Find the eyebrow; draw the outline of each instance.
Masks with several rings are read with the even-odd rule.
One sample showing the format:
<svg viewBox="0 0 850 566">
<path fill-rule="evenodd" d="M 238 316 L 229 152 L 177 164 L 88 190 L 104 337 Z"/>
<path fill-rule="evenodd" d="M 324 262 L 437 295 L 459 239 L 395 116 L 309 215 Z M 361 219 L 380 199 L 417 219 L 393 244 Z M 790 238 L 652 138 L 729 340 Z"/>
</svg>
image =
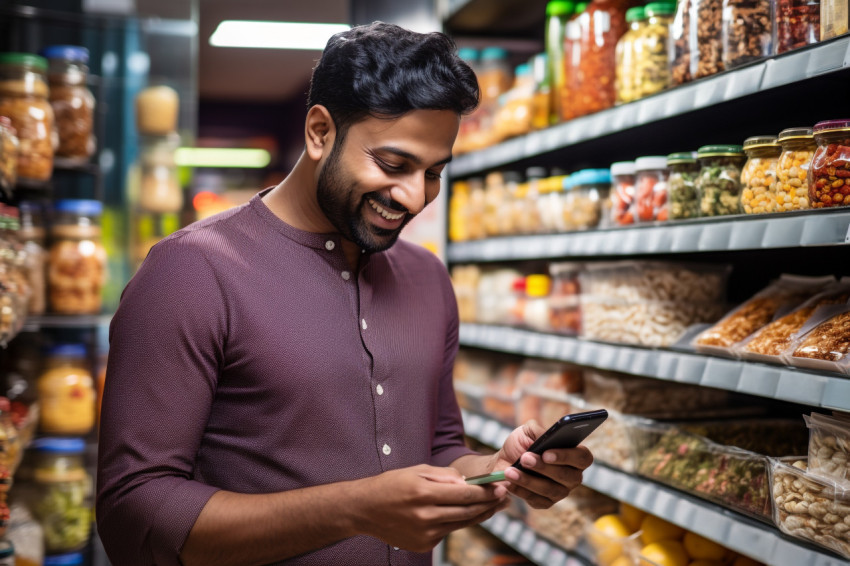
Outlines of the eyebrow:
<svg viewBox="0 0 850 566">
<path fill-rule="evenodd" d="M 408 160 L 420 166 L 423 163 L 421 158 L 416 155 L 395 146 L 382 146 L 375 149 L 378 151 L 386 151 Z M 446 164 L 452 161 L 454 155 L 450 155 L 432 164 L 431 167 Z"/>
</svg>

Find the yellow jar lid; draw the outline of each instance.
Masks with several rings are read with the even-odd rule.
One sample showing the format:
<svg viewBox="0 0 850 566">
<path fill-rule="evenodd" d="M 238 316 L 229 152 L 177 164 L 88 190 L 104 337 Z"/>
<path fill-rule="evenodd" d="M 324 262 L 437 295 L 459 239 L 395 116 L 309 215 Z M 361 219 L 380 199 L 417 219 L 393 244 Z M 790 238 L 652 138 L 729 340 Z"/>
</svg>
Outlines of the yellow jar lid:
<svg viewBox="0 0 850 566">
<path fill-rule="evenodd" d="M 526 277 L 526 292 L 529 297 L 543 297 L 549 294 L 551 286 L 551 280 L 548 275 L 540 274 L 531 274 Z"/>
</svg>

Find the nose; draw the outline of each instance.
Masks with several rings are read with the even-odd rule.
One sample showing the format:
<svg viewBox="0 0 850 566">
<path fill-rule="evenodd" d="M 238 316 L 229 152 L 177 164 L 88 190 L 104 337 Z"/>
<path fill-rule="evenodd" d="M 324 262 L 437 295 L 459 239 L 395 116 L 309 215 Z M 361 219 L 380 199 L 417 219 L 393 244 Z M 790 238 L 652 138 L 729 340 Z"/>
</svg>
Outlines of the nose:
<svg viewBox="0 0 850 566">
<path fill-rule="evenodd" d="M 422 211 L 427 203 L 426 186 L 425 176 L 421 174 L 406 176 L 397 183 L 390 191 L 390 198 L 405 208 L 411 215 L 415 215 Z"/>
</svg>

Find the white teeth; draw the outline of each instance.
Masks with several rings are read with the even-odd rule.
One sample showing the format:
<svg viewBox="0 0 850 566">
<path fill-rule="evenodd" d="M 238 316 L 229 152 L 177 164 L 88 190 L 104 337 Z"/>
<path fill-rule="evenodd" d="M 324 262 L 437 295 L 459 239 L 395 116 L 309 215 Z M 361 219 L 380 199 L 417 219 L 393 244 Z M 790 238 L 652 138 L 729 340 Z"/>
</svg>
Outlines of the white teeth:
<svg viewBox="0 0 850 566">
<path fill-rule="evenodd" d="M 383 208 L 374 201 L 370 199 L 368 201 L 372 208 L 377 211 L 380 215 L 386 219 L 391 221 L 400 219 L 405 215 L 402 213 L 391 213 Z"/>
</svg>

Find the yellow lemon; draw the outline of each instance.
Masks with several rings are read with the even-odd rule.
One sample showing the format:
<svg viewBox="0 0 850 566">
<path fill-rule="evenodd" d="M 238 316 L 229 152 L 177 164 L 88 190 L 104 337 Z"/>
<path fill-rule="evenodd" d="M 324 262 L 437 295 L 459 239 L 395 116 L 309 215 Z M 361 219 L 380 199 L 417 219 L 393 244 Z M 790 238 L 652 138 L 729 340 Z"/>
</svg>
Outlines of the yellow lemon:
<svg viewBox="0 0 850 566">
<path fill-rule="evenodd" d="M 647 515 L 641 523 L 640 530 L 642 530 L 641 539 L 645 545 L 664 540 L 681 540 L 685 532 L 684 529 L 653 515 Z"/>
<path fill-rule="evenodd" d="M 627 556 L 620 556 L 608 565 L 610 566 L 634 566 L 633 560 Z"/>
<path fill-rule="evenodd" d="M 700 559 L 720 561 L 724 560 L 727 554 L 727 549 L 713 541 L 692 532 L 686 532 L 683 539 L 684 548 L 692 559 Z"/>
<path fill-rule="evenodd" d="M 761 566 L 761 563 L 743 555 L 739 555 L 732 564 L 732 566 Z"/>
<path fill-rule="evenodd" d="M 619 508 L 619 514 L 623 521 L 630 530 L 630 532 L 636 532 L 640 527 L 642 521 L 647 515 L 647 513 L 626 503 L 621 502 Z"/>
<path fill-rule="evenodd" d="M 623 554 L 622 539 L 629 536 L 630 532 L 619 516 L 615 514 L 608 514 L 600 517 L 593 523 L 592 528 L 588 529 L 586 536 L 588 542 L 595 551 L 597 563 L 603 566 L 609 566 Z"/>
<path fill-rule="evenodd" d="M 688 566 L 689 559 L 685 550 L 681 542 L 674 540 L 661 540 L 644 546 L 640 552 L 640 559 L 639 564 L 642 566 Z"/>
</svg>

